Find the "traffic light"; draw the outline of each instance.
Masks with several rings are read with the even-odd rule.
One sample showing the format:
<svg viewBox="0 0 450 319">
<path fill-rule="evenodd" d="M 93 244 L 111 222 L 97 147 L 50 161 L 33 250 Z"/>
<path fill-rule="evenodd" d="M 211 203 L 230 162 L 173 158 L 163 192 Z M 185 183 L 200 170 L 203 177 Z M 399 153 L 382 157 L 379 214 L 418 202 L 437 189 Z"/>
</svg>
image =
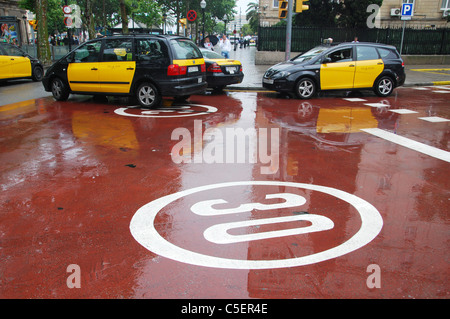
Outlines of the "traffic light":
<svg viewBox="0 0 450 319">
<path fill-rule="evenodd" d="M 300 13 L 304 11 L 309 9 L 309 5 L 307 5 L 303 4 L 309 0 L 296 0 L 296 3 L 295 12 Z"/>
<path fill-rule="evenodd" d="M 38 28 L 37 24 L 37 20 L 30 20 L 28 21 L 31 26 L 32 26 L 34 31 L 37 31 L 37 26 Z"/>
<path fill-rule="evenodd" d="M 187 19 L 185 18 L 181 18 L 183 19 L 179 19 L 179 23 L 184 27 L 186 27 L 187 21 Z"/>
<path fill-rule="evenodd" d="M 287 17 L 288 9 L 288 1 L 279 1 L 279 5 L 278 16 L 280 19 L 283 19 Z"/>
</svg>

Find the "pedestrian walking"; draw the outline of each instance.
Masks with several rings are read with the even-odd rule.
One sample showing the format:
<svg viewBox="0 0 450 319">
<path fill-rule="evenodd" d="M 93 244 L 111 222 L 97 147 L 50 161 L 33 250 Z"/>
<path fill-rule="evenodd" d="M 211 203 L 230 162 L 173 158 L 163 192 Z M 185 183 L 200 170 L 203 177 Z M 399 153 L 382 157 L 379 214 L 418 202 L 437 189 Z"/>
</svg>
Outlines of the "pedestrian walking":
<svg viewBox="0 0 450 319">
<path fill-rule="evenodd" d="M 221 41 L 220 39 L 219 45 L 222 51 L 221 53 L 225 58 L 229 58 L 229 53 L 231 50 L 231 44 L 230 40 L 225 36 L 227 35 L 223 35 Z"/>
<path fill-rule="evenodd" d="M 213 48 L 213 46 L 208 37 L 206 37 L 204 43 L 204 47 L 207 49 L 214 51 Z"/>
</svg>

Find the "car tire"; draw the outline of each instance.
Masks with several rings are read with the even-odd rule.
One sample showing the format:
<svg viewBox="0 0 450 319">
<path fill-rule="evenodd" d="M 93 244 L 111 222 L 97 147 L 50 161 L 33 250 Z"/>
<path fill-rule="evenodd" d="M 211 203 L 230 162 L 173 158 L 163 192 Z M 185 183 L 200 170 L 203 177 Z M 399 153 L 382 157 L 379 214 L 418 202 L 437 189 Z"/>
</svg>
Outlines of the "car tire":
<svg viewBox="0 0 450 319">
<path fill-rule="evenodd" d="M 59 78 L 55 77 L 51 82 L 51 91 L 54 98 L 58 101 L 66 101 L 68 98 L 70 93 L 68 88 L 66 84 Z"/>
<path fill-rule="evenodd" d="M 44 75 L 44 71 L 42 67 L 40 66 L 36 66 L 33 68 L 32 75 L 32 80 L 36 82 L 37 82 L 41 81 Z"/>
<path fill-rule="evenodd" d="M 388 96 L 393 92 L 394 88 L 394 82 L 392 78 L 388 76 L 384 76 L 377 80 L 375 84 L 374 89 L 375 94 L 381 97 L 386 97 Z"/>
<path fill-rule="evenodd" d="M 140 105 L 145 108 L 153 108 L 159 105 L 161 101 L 161 97 L 157 89 L 153 84 L 149 82 L 145 82 L 138 86 L 137 90 L 136 91 L 136 97 Z"/>
<path fill-rule="evenodd" d="M 312 79 L 308 78 L 301 78 L 297 83 L 295 87 L 295 92 L 297 97 L 301 99 L 309 99 L 313 97 L 316 93 L 316 85 L 314 81 Z"/>
</svg>

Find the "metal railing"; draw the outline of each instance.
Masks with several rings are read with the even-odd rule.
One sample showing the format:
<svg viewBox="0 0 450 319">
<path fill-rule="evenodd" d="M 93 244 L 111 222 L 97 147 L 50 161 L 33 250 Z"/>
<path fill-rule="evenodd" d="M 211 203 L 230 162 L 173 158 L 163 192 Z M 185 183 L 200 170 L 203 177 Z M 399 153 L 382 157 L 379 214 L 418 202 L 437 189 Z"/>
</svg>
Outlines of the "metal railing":
<svg viewBox="0 0 450 319">
<path fill-rule="evenodd" d="M 52 61 L 57 61 L 69 52 L 69 46 L 58 46 L 50 45 L 50 47 L 51 57 Z M 37 57 L 37 46 L 35 45 L 22 45 L 21 48 L 23 50 L 33 57 Z M 72 50 L 76 48 L 77 46 L 72 44 L 71 47 Z"/>
<path fill-rule="evenodd" d="M 356 36 L 360 42 L 371 42 L 382 43 L 395 46 L 399 51 L 401 46 L 402 28 L 366 29 L 361 30 L 355 29 L 333 28 L 319 28 L 293 27 L 292 31 L 291 48 L 291 52 L 304 52 L 320 44 L 325 39 L 332 38 L 334 43 L 347 42 L 351 42 Z M 402 54 L 411 55 L 446 55 L 450 54 L 450 29 L 446 28 L 440 29 L 416 29 L 406 28 L 405 31 Z M 286 27 L 259 27 L 258 36 L 258 51 L 285 51 L 286 31 Z"/>
</svg>

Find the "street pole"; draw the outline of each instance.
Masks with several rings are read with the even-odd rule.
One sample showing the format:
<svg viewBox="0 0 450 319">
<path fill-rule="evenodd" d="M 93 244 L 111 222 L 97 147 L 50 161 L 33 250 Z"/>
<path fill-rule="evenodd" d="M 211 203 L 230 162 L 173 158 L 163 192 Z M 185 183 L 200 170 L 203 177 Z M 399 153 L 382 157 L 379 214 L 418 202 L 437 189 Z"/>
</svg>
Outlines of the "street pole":
<svg viewBox="0 0 450 319">
<path fill-rule="evenodd" d="M 404 40 L 404 36 L 406 24 L 406 20 L 404 20 L 403 23 L 403 27 L 401 41 L 400 51 L 400 55 L 402 55 L 403 44 Z"/>
<path fill-rule="evenodd" d="M 290 60 L 291 46 L 292 25 L 292 18 L 293 4 L 293 0 L 288 0 L 287 22 L 286 31 L 286 44 L 285 57 L 285 61 Z"/>
<path fill-rule="evenodd" d="M 69 27 L 67 27 L 67 31 L 68 43 L 68 49 L 70 53 L 71 49 L 71 35 L 72 37 L 70 30 L 71 32 L 71 28 Z M 68 1 L 66 0 L 65 1 L 65 5 L 68 5 Z"/>
</svg>

